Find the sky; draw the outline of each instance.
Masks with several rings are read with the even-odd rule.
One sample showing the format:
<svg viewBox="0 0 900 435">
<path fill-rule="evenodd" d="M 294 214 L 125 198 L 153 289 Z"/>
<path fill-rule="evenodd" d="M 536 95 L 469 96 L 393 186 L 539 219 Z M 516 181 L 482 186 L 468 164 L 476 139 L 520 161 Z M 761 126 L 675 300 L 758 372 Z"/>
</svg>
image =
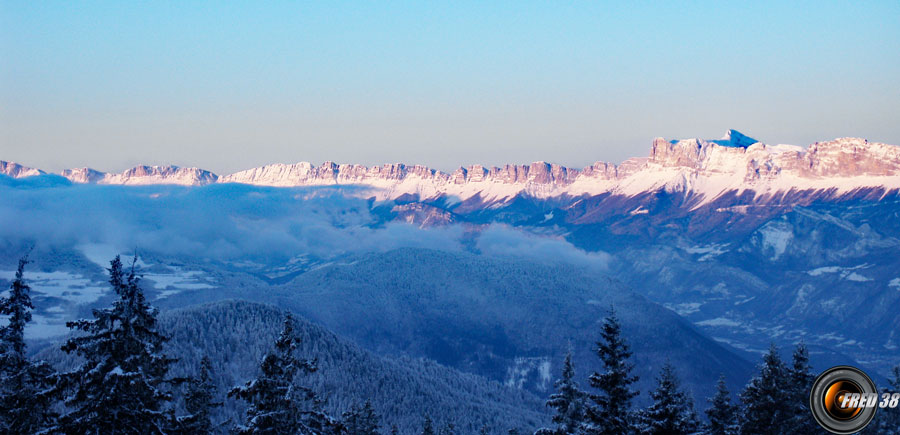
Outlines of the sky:
<svg viewBox="0 0 900 435">
<path fill-rule="evenodd" d="M 847 135 L 900 145 L 900 1 L 847 2 L 611 2 L 593 1 L 395 2 L 391 1 L 321 2 L 91 2 L 69 1 L 24 2 L 0 0 L 0 158 L 51 171 L 84 166 L 116 172 L 138 164 L 171 164 L 201 167 L 222 174 L 274 162 L 410 163 L 446 170 L 474 163 L 490 165 L 547 161 L 576 167 L 646 155 L 654 136 L 719 138 L 731 127 L 764 142 L 804 145 Z"/>
</svg>

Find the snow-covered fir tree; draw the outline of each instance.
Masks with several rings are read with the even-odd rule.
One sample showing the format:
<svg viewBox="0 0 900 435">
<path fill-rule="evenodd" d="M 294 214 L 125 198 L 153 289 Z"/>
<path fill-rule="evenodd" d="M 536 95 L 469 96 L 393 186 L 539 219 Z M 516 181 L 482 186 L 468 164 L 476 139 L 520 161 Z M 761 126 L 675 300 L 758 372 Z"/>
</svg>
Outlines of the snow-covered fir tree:
<svg viewBox="0 0 900 435">
<path fill-rule="evenodd" d="M 68 322 L 67 326 L 79 333 L 62 347 L 63 351 L 80 356 L 85 362 L 74 371 L 61 375 L 61 381 L 66 391 L 65 404 L 68 412 L 60 418 L 57 430 L 67 433 L 90 434 L 139 433 L 146 434 L 160 434 L 169 431 L 173 421 L 171 409 L 166 406 L 172 397 L 163 388 L 167 382 L 166 375 L 173 360 L 162 354 L 162 348 L 167 339 L 157 328 L 157 311 L 146 301 L 133 263 L 128 273 L 124 272 L 121 260 L 118 256 L 111 262 L 109 282 L 118 297 L 109 308 L 93 310 L 94 319 Z"/>
<path fill-rule="evenodd" d="M 433 422 L 430 415 L 426 414 L 424 418 L 423 427 L 423 431 L 422 429 L 421 435 L 435 435 L 435 431 L 433 426 Z"/>
<path fill-rule="evenodd" d="M 30 261 L 25 257 L 19 260 L 15 278 L 9 289 L 9 297 L 0 298 L 0 315 L 8 316 L 8 324 L 0 330 L 0 356 L 2 364 L 0 368 L 5 373 L 12 370 L 19 369 L 27 363 L 26 352 L 26 345 L 24 337 L 25 326 L 32 320 L 31 310 L 34 308 L 30 295 L 31 288 L 24 282 L 24 268 Z"/>
<path fill-rule="evenodd" d="M 217 402 L 218 392 L 212 374 L 212 364 L 209 358 L 204 356 L 201 360 L 199 370 L 196 376 L 186 380 L 187 386 L 184 396 L 184 407 L 189 415 L 178 417 L 178 430 L 185 433 L 211 433 L 215 427 L 212 420 L 213 409 L 223 406 L 223 402 Z"/>
<path fill-rule="evenodd" d="M 792 415 L 789 418 L 789 426 L 787 431 L 795 435 L 811 435 L 821 433 L 821 429 L 812 416 L 809 406 L 809 397 L 815 377 L 811 372 L 808 350 L 805 344 L 801 343 L 796 346 L 792 356 L 792 364 L 789 369 L 789 390 Z"/>
<path fill-rule="evenodd" d="M 597 353 L 603 364 L 605 371 L 601 373 L 594 372 L 590 377 L 590 385 L 599 390 L 600 394 L 589 394 L 593 403 L 585 407 L 585 419 L 582 429 L 588 434 L 614 434 L 619 435 L 636 431 L 635 416 L 631 408 L 633 398 L 639 393 L 632 390 L 631 385 L 637 381 L 638 377 L 631 374 L 634 366 L 629 360 L 632 355 L 629 346 L 622 336 L 621 325 L 616 315 L 615 310 L 611 308 L 602 325 L 601 338 L 597 345 Z"/>
<path fill-rule="evenodd" d="M 785 428 L 789 426 L 793 411 L 794 404 L 790 394 L 789 370 L 779 356 L 777 348 L 772 343 L 759 368 L 759 372 L 748 384 L 740 396 L 744 406 L 741 421 L 741 434 L 748 434 L 768 433 L 773 428 Z"/>
<path fill-rule="evenodd" d="M 900 433 L 900 407 L 895 408 L 886 408 L 878 410 L 873 420 L 862 433 L 867 435 L 871 434 L 884 435 Z M 892 367 L 888 386 L 881 389 L 881 394 L 891 394 L 900 393 L 900 365 Z M 882 395 L 879 400 L 883 399 Z"/>
<path fill-rule="evenodd" d="M 342 422 L 346 433 L 352 435 L 374 435 L 379 433 L 380 420 L 369 399 L 361 406 L 354 406 L 342 415 Z"/>
<path fill-rule="evenodd" d="M 55 394 L 53 369 L 45 362 L 33 362 L 27 357 L 24 331 L 27 324 L 32 318 L 31 311 L 33 307 L 30 296 L 30 287 L 24 282 L 24 269 L 28 262 L 27 256 L 19 260 L 14 280 L 10 287 L 8 297 L 0 298 L 0 315 L 9 316 L 8 324 L 0 329 L 0 411 L 0 433 L 37 433 L 51 425 L 56 415 L 52 410 L 52 406 Z"/>
<path fill-rule="evenodd" d="M 680 382 L 671 364 L 667 362 L 663 366 L 657 379 L 657 388 L 650 395 L 653 402 L 649 407 L 641 412 L 641 433 L 653 435 L 684 435 L 696 432 L 700 426 L 694 407 L 693 401 L 689 394 L 681 389 Z"/>
<path fill-rule="evenodd" d="M 892 411 L 883 413 L 889 416 L 884 419 L 885 423 L 883 427 L 893 433 L 900 433 L 900 407 L 890 409 Z M 900 394 L 900 365 L 892 367 L 892 375 L 889 386 L 888 388 L 884 389 L 884 392 L 892 394 Z"/>
<path fill-rule="evenodd" d="M 452 423 L 448 423 L 439 431 L 439 435 L 456 435 L 457 431 L 455 425 Z"/>
<path fill-rule="evenodd" d="M 721 375 L 717 383 L 716 393 L 713 397 L 708 399 L 710 406 L 705 412 L 709 421 L 705 426 L 705 433 L 712 435 L 737 435 L 740 430 L 738 419 L 738 406 L 732 403 L 730 392 L 727 388 L 724 375 Z"/>
<path fill-rule="evenodd" d="M 298 376 L 313 373 L 317 369 L 315 360 L 299 359 L 294 354 L 301 339 L 294 333 L 294 319 L 289 315 L 284 318 L 282 331 L 275 343 L 275 349 L 264 357 L 260 365 L 258 378 L 247 382 L 244 386 L 236 387 L 228 393 L 229 397 L 237 397 L 249 403 L 246 424 L 237 428 L 238 433 L 249 434 L 313 434 L 332 433 L 338 431 L 338 425 L 322 411 L 316 395 L 311 389 L 297 384 Z"/>
<path fill-rule="evenodd" d="M 584 401 L 586 393 L 580 390 L 575 379 L 575 371 L 571 351 L 565 357 L 561 378 L 554 383 L 556 391 L 546 402 L 547 406 L 555 410 L 552 420 L 556 427 L 552 429 L 548 428 L 540 429 L 535 433 L 540 435 L 563 434 L 572 434 L 577 432 L 581 426 L 584 416 Z"/>
</svg>

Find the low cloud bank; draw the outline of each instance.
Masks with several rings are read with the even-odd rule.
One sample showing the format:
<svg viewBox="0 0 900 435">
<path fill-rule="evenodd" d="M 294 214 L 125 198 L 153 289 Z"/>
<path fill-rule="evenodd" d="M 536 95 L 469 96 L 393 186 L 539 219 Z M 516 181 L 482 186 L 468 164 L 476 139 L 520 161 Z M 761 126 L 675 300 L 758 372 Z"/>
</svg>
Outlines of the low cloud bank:
<svg viewBox="0 0 900 435">
<path fill-rule="evenodd" d="M 360 197 L 353 187 L 274 188 L 233 184 L 212 185 L 201 187 L 76 185 L 45 177 L 17 180 L 0 178 L 0 216 L 0 238 L 9 243 L 28 243 L 57 248 L 91 244 L 111 245 L 127 251 L 134 248 L 165 254 L 219 259 L 254 258 L 277 261 L 304 253 L 324 257 L 353 253 L 385 251 L 402 247 L 419 247 L 453 251 L 465 250 L 465 229 L 459 225 L 430 228 L 422 228 L 398 222 L 382 222 L 370 212 L 368 201 Z M 518 256 L 538 260 L 565 261 L 593 267 L 605 267 L 610 257 L 603 253 L 586 253 L 564 240 L 534 235 L 507 226 L 491 225 L 480 231 L 474 247 L 484 255 Z"/>
<path fill-rule="evenodd" d="M 485 255 L 522 257 L 535 260 L 564 262 L 602 270 L 606 269 L 611 259 L 610 255 L 604 252 L 587 252 L 577 248 L 564 239 L 535 235 L 504 225 L 494 224 L 483 231 L 477 241 L 476 247 Z"/>
</svg>

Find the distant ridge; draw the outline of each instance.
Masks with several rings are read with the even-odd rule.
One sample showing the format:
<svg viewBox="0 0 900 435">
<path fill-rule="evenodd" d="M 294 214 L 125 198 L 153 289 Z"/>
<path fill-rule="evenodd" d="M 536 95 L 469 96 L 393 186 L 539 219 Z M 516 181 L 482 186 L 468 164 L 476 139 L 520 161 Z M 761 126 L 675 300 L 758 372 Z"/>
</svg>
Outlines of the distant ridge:
<svg viewBox="0 0 900 435">
<path fill-rule="evenodd" d="M 185 168 L 174 166 L 138 166 L 121 173 L 106 173 L 87 168 L 63 170 L 60 175 L 75 183 L 134 185 L 170 184 L 196 186 L 218 183 L 237 183 L 279 187 L 357 185 L 372 188 L 364 193 L 384 201 L 412 195 L 420 200 L 453 197 L 457 202 L 475 199 L 483 203 L 505 202 L 522 194 L 538 198 L 591 196 L 605 194 L 631 197 L 652 191 L 684 192 L 695 197 L 695 206 L 711 202 L 729 192 L 753 191 L 760 195 L 773 195 L 798 190 L 843 193 L 875 188 L 885 192 L 900 189 L 900 147 L 856 138 L 843 138 L 813 144 L 806 148 L 788 145 L 766 145 L 735 130 L 730 130 L 719 140 L 686 139 L 669 141 L 663 138 L 654 139 L 649 156 L 644 158 L 631 158 L 618 165 L 602 162 L 578 169 L 543 162 L 499 167 L 469 166 L 447 174 L 424 166 L 399 163 L 368 167 L 361 165 L 326 162 L 317 167 L 307 162 L 267 165 L 221 176 L 199 168 Z M 46 172 L 13 163 L 0 161 L 0 173 L 16 178 L 41 175 Z"/>
</svg>

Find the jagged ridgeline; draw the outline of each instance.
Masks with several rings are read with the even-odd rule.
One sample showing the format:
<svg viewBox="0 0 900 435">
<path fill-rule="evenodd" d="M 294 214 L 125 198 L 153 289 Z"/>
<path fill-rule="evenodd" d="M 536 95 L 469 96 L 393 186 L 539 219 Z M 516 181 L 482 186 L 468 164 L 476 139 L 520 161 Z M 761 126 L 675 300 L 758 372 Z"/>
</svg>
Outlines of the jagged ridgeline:
<svg viewBox="0 0 900 435">
<path fill-rule="evenodd" d="M 402 434 L 420 431 L 426 413 L 440 426 L 451 423 L 462 433 L 476 433 L 484 426 L 503 432 L 510 428 L 532 430 L 549 422 L 548 410 L 540 399 L 525 391 L 512 389 L 479 376 L 468 374 L 425 360 L 376 356 L 319 326 L 295 316 L 296 332 L 302 340 L 297 355 L 304 358 L 317 358 L 319 370 L 300 381 L 305 385 L 312 387 L 325 402 L 325 410 L 334 417 L 369 400 L 380 417 L 383 430 L 396 425 Z M 234 423 L 243 422 L 245 402 L 224 398 L 228 390 L 256 376 L 261 358 L 270 351 L 281 329 L 285 312 L 273 306 L 243 301 L 223 301 L 164 313 L 159 317 L 162 330 L 173 338 L 166 346 L 166 353 L 180 358 L 172 366 L 171 374 L 175 376 L 195 375 L 203 357 L 208 356 L 212 363 L 213 375 L 225 406 L 216 411 L 215 419 L 224 433 Z M 74 365 L 75 360 L 53 346 L 39 353 L 38 358 L 46 358 L 60 369 Z"/>
</svg>

